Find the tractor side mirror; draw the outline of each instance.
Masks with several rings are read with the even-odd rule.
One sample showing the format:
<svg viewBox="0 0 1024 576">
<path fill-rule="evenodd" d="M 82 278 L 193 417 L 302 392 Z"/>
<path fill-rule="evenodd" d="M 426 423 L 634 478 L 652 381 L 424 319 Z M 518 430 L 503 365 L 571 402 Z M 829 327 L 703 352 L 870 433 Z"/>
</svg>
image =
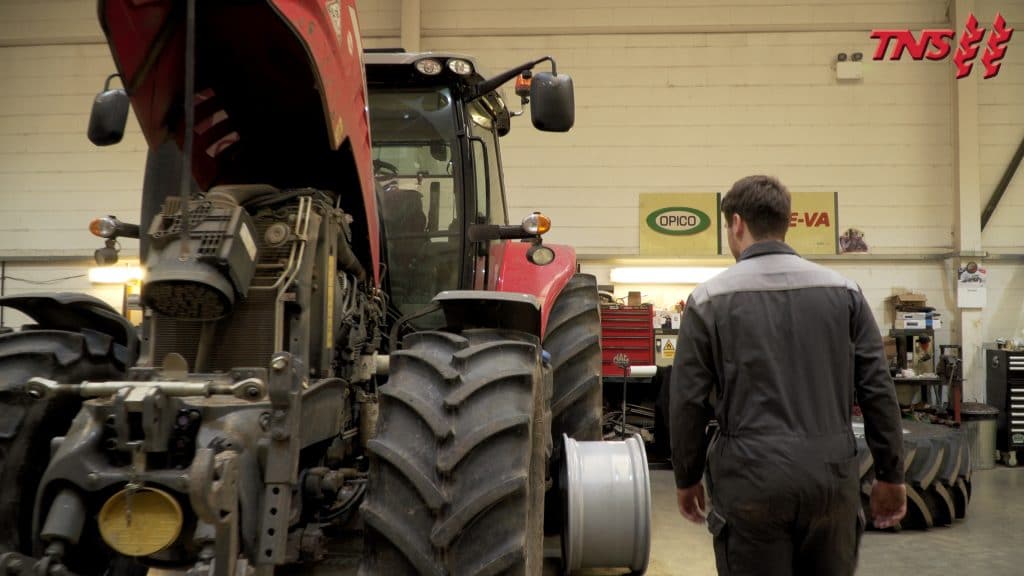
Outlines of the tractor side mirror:
<svg viewBox="0 0 1024 576">
<path fill-rule="evenodd" d="M 108 77 L 103 91 L 97 94 L 92 107 L 88 129 L 88 138 L 95 146 L 107 146 L 119 143 L 124 135 L 130 103 L 129 97 L 124 89 L 110 89 L 110 82 L 117 74 Z"/>
<path fill-rule="evenodd" d="M 539 72 L 534 74 L 530 83 L 530 95 L 531 117 L 533 125 L 539 130 L 555 132 L 567 132 L 574 126 L 574 96 L 573 83 L 570 76 L 562 74 L 557 75 L 547 72 Z"/>
</svg>

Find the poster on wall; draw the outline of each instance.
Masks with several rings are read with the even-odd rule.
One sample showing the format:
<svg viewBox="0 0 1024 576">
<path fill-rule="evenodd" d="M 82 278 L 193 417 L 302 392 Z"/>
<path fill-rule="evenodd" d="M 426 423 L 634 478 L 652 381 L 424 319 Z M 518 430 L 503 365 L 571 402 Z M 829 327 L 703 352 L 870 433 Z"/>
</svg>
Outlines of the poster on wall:
<svg viewBox="0 0 1024 576">
<path fill-rule="evenodd" d="M 963 308 L 985 308 L 987 299 L 986 285 L 987 281 L 987 269 L 980 267 L 975 261 L 971 261 L 958 267 L 958 307 Z"/>
<path fill-rule="evenodd" d="M 649 257 L 671 257 L 714 256 L 720 254 L 720 232 L 721 226 L 719 207 L 720 197 L 719 193 L 640 193 L 639 205 L 640 256 Z"/>
<path fill-rule="evenodd" d="M 839 241 L 837 224 L 838 208 L 838 194 L 834 192 L 792 192 L 790 228 L 787 237 L 787 243 L 802 255 L 819 255 L 836 254 Z"/>
</svg>

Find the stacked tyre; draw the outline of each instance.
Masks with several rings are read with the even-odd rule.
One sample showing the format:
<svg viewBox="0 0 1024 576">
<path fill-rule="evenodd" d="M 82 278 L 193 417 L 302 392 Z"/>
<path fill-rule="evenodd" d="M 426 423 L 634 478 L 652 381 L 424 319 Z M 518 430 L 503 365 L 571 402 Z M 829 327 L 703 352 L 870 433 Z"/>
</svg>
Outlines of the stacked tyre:
<svg viewBox="0 0 1024 576">
<path fill-rule="evenodd" d="M 912 421 L 904 421 L 904 465 L 907 494 L 907 514 L 899 528 L 916 529 L 926 529 L 936 526 L 949 526 L 956 520 L 965 518 L 971 493 L 971 462 L 970 445 L 966 435 L 961 429 Z M 874 477 L 873 459 L 863 438 L 858 436 L 858 450 L 860 455 L 861 497 L 865 515 L 871 528 L 870 495 Z"/>
</svg>

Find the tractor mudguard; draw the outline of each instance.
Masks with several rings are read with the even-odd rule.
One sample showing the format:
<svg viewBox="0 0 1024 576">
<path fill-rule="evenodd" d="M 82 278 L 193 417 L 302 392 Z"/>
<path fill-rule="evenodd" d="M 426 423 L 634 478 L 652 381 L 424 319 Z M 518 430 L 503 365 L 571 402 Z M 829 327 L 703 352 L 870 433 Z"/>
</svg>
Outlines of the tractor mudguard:
<svg viewBox="0 0 1024 576">
<path fill-rule="evenodd" d="M 544 243 L 544 246 L 554 251 L 555 257 L 551 263 L 542 266 L 534 264 L 528 259 L 526 253 L 532 245 L 527 242 L 505 241 L 493 244 L 490 250 L 490 266 L 487 289 L 503 293 L 514 293 L 531 295 L 536 299 L 540 309 L 540 337 L 545 334 L 552 303 L 577 271 L 577 262 L 575 250 L 569 246 Z"/>
<path fill-rule="evenodd" d="M 134 326 L 125 318 L 105 302 L 97 298 L 79 293 L 35 293 L 12 296 L 0 297 L 0 305 L 20 312 L 32 318 L 37 324 L 38 329 L 74 332 L 91 331 L 109 335 L 115 343 L 124 349 L 125 357 L 119 359 L 127 365 L 133 364 L 139 352 L 139 338 Z"/>
<path fill-rule="evenodd" d="M 477 291 L 471 290 L 442 291 L 433 299 L 441 308 L 445 316 L 447 327 L 459 331 L 481 328 L 521 331 L 541 338 L 541 306 L 536 298 L 528 294 Z"/>
</svg>

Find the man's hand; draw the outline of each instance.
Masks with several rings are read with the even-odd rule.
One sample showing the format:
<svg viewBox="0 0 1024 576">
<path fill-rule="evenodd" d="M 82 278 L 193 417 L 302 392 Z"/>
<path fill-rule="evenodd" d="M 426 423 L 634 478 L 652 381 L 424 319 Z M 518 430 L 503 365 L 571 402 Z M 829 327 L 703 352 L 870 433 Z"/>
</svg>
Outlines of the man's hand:
<svg viewBox="0 0 1024 576">
<path fill-rule="evenodd" d="M 698 524 L 703 524 L 706 518 L 704 510 L 705 506 L 705 496 L 703 484 L 698 482 L 697 484 L 683 489 L 677 489 L 677 499 L 679 511 L 686 519 Z"/>
<path fill-rule="evenodd" d="M 892 527 L 898 523 L 906 514 L 906 489 L 903 483 L 896 484 L 880 481 L 876 481 L 873 486 L 870 501 L 871 512 L 873 519 L 874 527 L 882 529 Z M 680 498 L 680 507 L 683 502 Z"/>
</svg>

